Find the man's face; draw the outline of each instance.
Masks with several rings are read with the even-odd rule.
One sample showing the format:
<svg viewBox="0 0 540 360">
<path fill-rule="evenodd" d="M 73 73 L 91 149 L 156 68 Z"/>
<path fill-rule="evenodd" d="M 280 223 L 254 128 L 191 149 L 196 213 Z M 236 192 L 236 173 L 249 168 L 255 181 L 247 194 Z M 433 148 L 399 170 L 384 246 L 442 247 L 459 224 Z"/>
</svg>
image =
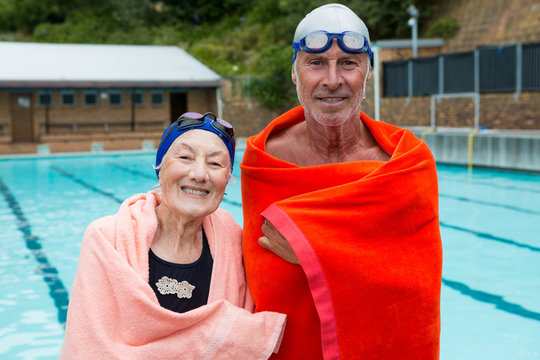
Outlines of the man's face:
<svg viewBox="0 0 540 360">
<path fill-rule="evenodd" d="M 310 118 L 325 126 L 338 126 L 350 119 L 359 116 L 365 87 L 369 76 L 369 58 L 367 53 L 355 54 L 343 52 L 339 47 L 335 38 L 330 49 L 322 53 L 308 53 L 304 51 L 299 51 L 292 73 L 292 80 L 297 88 L 297 94 L 300 102 L 304 107 L 306 118 Z"/>
</svg>

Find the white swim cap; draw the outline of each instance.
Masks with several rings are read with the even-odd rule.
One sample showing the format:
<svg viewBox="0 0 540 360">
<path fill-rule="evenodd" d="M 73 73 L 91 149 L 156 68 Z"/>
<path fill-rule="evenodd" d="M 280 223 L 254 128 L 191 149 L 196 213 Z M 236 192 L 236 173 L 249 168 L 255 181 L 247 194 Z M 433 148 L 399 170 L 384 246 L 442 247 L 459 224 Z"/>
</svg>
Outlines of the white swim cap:
<svg viewBox="0 0 540 360">
<path fill-rule="evenodd" d="M 326 4 L 313 10 L 305 16 L 297 26 L 294 37 L 294 43 L 299 41 L 308 34 L 314 31 L 323 30 L 332 33 L 342 33 L 346 31 L 350 31 L 358 33 L 366 38 L 371 46 L 368 29 L 364 23 L 354 12 L 344 5 L 338 4 Z"/>
</svg>

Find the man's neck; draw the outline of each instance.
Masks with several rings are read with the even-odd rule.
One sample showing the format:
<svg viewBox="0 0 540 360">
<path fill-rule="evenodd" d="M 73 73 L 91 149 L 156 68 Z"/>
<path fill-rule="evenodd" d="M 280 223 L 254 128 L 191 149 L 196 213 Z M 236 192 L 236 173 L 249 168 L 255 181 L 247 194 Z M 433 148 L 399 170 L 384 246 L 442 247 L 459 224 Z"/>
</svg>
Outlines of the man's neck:
<svg viewBox="0 0 540 360">
<path fill-rule="evenodd" d="M 386 161 L 390 158 L 379 146 L 364 123 L 358 117 L 339 126 L 327 127 L 309 118 L 302 122 L 271 135 L 266 144 L 266 149 L 269 154 L 285 161 L 301 166 L 311 166 L 344 162 L 369 160 Z"/>
<path fill-rule="evenodd" d="M 303 123 L 306 136 L 306 144 L 313 154 L 317 154 L 318 157 L 326 163 L 334 163 L 351 161 L 351 158 L 356 158 L 356 154 L 363 149 L 371 147 L 376 143 L 366 127 L 358 117 L 349 120 L 338 126 L 325 126 L 312 119 L 306 117 L 306 121 Z"/>
</svg>

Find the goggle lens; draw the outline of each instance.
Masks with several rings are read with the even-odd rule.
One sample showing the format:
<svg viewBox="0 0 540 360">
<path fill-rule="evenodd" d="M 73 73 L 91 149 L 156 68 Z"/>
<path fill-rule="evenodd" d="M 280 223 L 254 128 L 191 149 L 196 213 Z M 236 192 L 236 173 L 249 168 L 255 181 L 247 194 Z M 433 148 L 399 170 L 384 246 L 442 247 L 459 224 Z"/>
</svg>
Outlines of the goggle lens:
<svg viewBox="0 0 540 360">
<path fill-rule="evenodd" d="M 321 31 L 316 31 L 318 32 L 313 32 L 309 34 L 305 37 L 305 46 L 310 49 L 315 50 L 319 50 L 324 48 L 327 44 L 329 40 L 329 38 L 326 33 Z"/>
<path fill-rule="evenodd" d="M 352 50 L 361 50 L 364 46 L 365 42 L 363 37 L 360 34 L 351 32 L 348 32 L 343 35 L 343 44 L 348 48 Z"/>
</svg>

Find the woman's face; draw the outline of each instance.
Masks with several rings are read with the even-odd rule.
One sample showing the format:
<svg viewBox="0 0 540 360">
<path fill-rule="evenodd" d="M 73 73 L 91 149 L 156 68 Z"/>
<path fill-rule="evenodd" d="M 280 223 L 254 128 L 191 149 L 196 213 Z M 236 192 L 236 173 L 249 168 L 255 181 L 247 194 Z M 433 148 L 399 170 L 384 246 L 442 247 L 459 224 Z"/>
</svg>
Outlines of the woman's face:
<svg viewBox="0 0 540 360">
<path fill-rule="evenodd" d="M 187 219 L 199 219 L 214 212 L 218 207 L 223 197 L 230 173 L 230 162 L 227 148 L 223 142 L 217 135 L 205 130 L 194 129 L 186 132 L 175 140 L 163 158 L 159 179 L 162 189 L 162 203 L 174 213 Z"/>
</svg>

